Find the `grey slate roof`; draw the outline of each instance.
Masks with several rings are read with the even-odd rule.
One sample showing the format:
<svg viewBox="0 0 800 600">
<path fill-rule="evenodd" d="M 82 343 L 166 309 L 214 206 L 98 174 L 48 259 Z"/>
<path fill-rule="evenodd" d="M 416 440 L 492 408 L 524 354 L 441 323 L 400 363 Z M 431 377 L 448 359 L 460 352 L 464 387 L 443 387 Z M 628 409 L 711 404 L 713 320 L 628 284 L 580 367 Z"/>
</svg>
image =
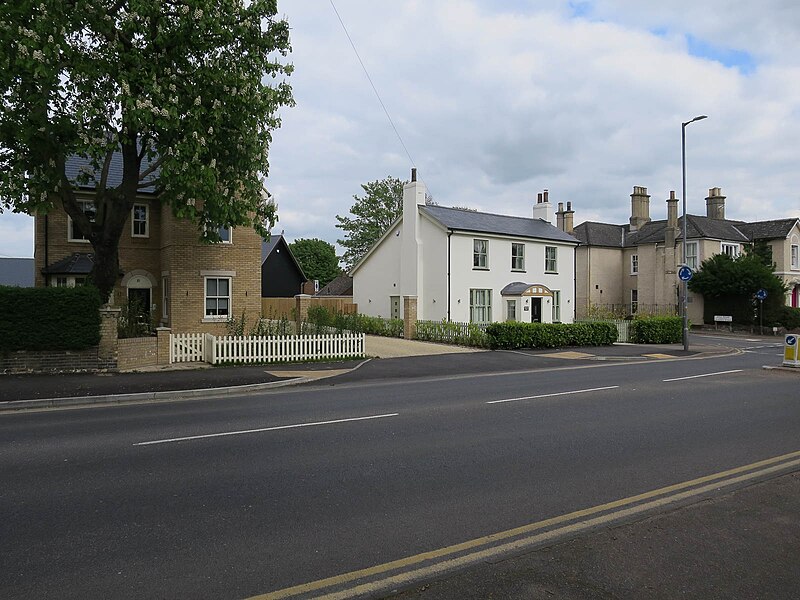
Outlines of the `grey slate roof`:
<svg viewBox="0 0 800 600">
<path fill-rule="evenodd" d="M 420 210 L 445 227 L 452 230 L 492 234 L 506 235 L 571 243 L 579 243 L 578 239 L 560 230 L 553 225 L 543 220 L 538 219 L 491 214 L 438 206 L 421 206 Z"/>
<path fill-rule="evenodd" d="M 353 296 L 353 278 L 345 274 L 342 274 L 320 289 L 316 296 Z"/>
<path fill-rule="evenodd" d="M 666 220 L 648 222 L 637 231 L 631 232 L 628 224 L 623 225 L 589 222 L 582 223 L 574 228 L 574 235 L 585 245 L 612 247 L 632 247 L 642 244 L 665 242 L 667 224 Z M 739 221 L 715 219 L 697 215 L 687 215 L 687 239 L 707 238 L 738 242 L 748 242 L 754 239 L 748 232 L 749 224 Z M 676 239 L 682 239 L 682 225 L 683 221 L 681 216 L 678 220 Z"/>
<path fill-rule="evenodd" d="M 97 178 L 97 182 L 91 179 L 85 184 L 79 184 L 78 188 L 94 190 L 100 178 L 99 171 L 95 174 L 92 168 L 91 163 L 87 158 L 81 156 L 73 155 L 67 158 L 65 166 L 65 175 L 70 181 L 74 183 L 77 176 L 82 172 L 86 172 Z M 122 152 L 115 152 L 111 160 L 107 182 L 107 186 L 112 188 L 118 186 L 122 181 L 123 167 Z M 151 186 L 138 190 L 142 193 L 150 194 L 155 193 L 155 188 Z M 153 180 L 157 178 L 159 174 L 158 168 L 155 172 L 148 176 L 148 180 Z M 146 158 L 143 159 L 142 170 L 146 169 L 149 163 Z"/>
<path fill-rule="evenodd" d="M 94 257 L 93 253 L 74 253 L 54 263 L 43 269 L 43 273 L 48 274 L 73 274 L 85 275 L 89 274 L 94 264 Z"/>
<path fill-rule="evenodd" d="M 787 237 L 798 220 L 797 218 L 788 218 L 786 219 L 773 220 L 747 223 L 742 223 L 739 228 L 752 240 L 758 240 L 781 239 Z"/>
<path fill-rule="evenodd" d="M 20 287 L 34 287 L 34 258 L 0 258 L 0 285 Z"/>
</svg>

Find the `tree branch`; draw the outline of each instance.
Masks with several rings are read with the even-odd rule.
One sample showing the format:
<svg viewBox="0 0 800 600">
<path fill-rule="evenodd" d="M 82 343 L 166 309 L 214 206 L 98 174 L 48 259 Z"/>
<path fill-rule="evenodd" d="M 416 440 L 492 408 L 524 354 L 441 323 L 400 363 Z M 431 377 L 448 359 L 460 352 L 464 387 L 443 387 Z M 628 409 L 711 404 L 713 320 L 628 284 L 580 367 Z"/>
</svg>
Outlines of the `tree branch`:
<svg viewBox="0 0 800 600">
<path fill-rule="evenodd" d="M 98 185 L 98 191 L 102 192 L 106 189 L 108 176 L 110 167 L 114 153 L 114 149 L 109 148 L 106 153 L 103 166 L 102 168 L 100 181 Z"/>
<path fill-rule="evenodd" d="M 150 163 L 147 169 L 144 170 L 139 176 L 139 182 L 147 183 L 143 181 L 147 176 L 151 174 L 159 168 L 163 162 L 163 157 L 159 157 L 158 159 Z M 148 185 L 152 185 L 149 182 Z"/>
</svg>

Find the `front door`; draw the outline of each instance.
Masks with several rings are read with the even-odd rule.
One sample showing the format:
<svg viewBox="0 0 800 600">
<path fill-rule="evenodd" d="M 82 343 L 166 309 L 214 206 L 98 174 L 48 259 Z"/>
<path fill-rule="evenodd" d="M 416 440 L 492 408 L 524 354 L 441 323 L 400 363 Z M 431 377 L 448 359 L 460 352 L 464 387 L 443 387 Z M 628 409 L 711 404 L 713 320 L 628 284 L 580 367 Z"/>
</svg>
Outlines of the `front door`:
<svg viewBox="0 0 800 600">
<path fill-rule="evenodd" d="M 400 296 L 390 296 L 390 300 L 391 318 L 394 319 L 400 319 Z"/>
<path fill-rule="evenodd" d="M 532 297 L 531 300 L 532 309 L 531 312 L 531 323 L 542 323 L 542 297 Z"/>
<path fill-rule="evenodd" d="M 140 323 L 150 323 L 151 290 L 147 288 L 128 288 L 128 298 L 129 310 L 137 315 L 136 320 Z"/>
</svg>

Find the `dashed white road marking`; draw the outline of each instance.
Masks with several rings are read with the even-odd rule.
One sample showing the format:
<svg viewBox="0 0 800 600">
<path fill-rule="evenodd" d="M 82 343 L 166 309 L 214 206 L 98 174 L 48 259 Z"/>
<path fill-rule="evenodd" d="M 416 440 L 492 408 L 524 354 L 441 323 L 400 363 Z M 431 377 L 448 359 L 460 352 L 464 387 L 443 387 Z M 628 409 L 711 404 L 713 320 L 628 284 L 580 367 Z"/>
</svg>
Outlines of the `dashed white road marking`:
<svg viewBox="0 0 800 600">
<path fill-rule="evenodd" d="M 578 390 L 560 392 L 544 394 L 522 397 L 498 400 L 485 402 L 488 404 L 504 403 L 525 400 L 537 399 L 558 396 L 575 394 L 606 390 L 619 388 L 619 386 L 608 386 L 606 387 L 602 387 Z"/>
<path fill-rule="evenodd" d="M 684 380 L 696 378 L 708 377 L 712 376 L 728 374 L 742 372 L 742 369 L 736 369 L 738 370 L 733 370 L 718 372 L 687 376 L 661 380 L 664 382 L 668 382 Z"/>
</svg>

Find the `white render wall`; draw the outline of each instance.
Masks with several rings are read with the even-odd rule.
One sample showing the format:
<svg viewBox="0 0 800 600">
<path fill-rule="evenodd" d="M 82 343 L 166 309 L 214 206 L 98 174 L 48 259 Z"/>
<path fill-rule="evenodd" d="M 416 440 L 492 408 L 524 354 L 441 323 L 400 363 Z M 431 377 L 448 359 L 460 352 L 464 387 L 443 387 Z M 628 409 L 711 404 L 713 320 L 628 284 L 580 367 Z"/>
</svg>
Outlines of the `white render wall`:
<svg viewBox="0 0 800 600">
<path fill-rule="evenodd" d="M 573 323 L 575 302 L 574 293 L 574 245 L 551 241 L 542 241 L 520 238 L 516 239 L 483 234 L 454 233 L 451 238 L 451 321 L 469 322 L 470 312 L 470 289 L 492 289 L 492 321 L 502 321 L 506 319 L 506 300 L 514 297 L 504 297 L 499 293 L 508 284 L 516 281 L 532 284 L 539 284 L 561 292 L 561 323 Z M 473 268 L 473 239 L 488 239 L 488 270 Z M 525 243 L 525 272 L 511 271 L 511 243 Z M 557 274 L 544 273 L 545 255 L 545 246 L 557 246 Z M 542 298 L 542 322 L 552 322 L 552 302 L 550 298 Z M 518 320 L 530 320 L 530 312 L 523 312 L 522 306 L 518 306 Z M 525 298 L 521 300 L 524 306 Z"/>
<path fill-rule="evenodd" d="M 418 295 L 417 310 L 417 320 L 427 320 L 440 321 L 447 318 L 447 234 L 445 229 L 422 215 L 420 221 L 420 230 L 422 242 L 422 258 L 423 268 L 422 287 L 424 294 Z"/>
<path fill-rule="evenodd" d="M 393 227 L 380 245 L 373 251 L 353 274 L 353 298 L 358 307 L 359 313 L 371 316 L 379 316 L 388 319 L 391 315 L 390 296 L 401 296 L 400 285 L 400 261 L 402 246 L 402 221 Z M 402 297 L 400 301 L 400 311 L 402 317 Z"/>
</svg>

